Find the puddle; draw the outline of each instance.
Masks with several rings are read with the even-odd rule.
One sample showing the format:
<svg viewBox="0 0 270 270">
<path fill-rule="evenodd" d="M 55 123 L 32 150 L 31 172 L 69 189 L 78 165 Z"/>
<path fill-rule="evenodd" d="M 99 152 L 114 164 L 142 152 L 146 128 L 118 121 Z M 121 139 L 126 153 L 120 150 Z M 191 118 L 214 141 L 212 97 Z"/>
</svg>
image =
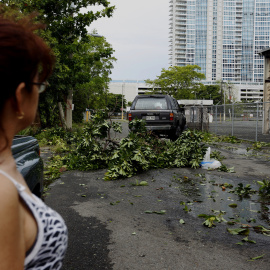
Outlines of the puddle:
<svg viewBox="0 0 270 270">
<path fill-rule="evenodd" d="M 248 150 L 245 148 L 241 148 L 231 147 L 227 149 L 232 153 L 240 155 L 249 156 L 263 157 L 269 159 L 270 157 L 269 153 L 269 149 L 255 150 L 250 149 Z"/>
<path fill-rule="evenodd" d="M 253 153 L 253 151 L 251 150 L 247 151 L 247 149 L 241 148 L 233 148 L 231 149 L 230 149 L 233 153 L 241 155 L 252 155 Z"/>
<path fill-rule="evenodd" d="M 261 197 L 256 194 L 253 194 L 248 197 L 243 198 L 234 193 L 229 193 L 237 187 L 239 182 L 224 178 L 219 178 L 213 179 L 207 174 L 201 178 L 202 182 L 194 181 L 178 181 L 180 191 L 189 197 L 193 203 L 187 205 L 192 210 L 188 213 L 196 217 L 200 214 L 213 215 L 218 215 L 219 211 L 224 211 L 225 215 L 221 216 L 228 221 L 232 221 L 253 226 L 261 225 L 266 227 L 270 227 L 270 200 L 266 201 L 261 201 Z M 222 184 L 227 183 L 227 189 L 222 188 Z M 252 189 L 258 189 L 258 187 L 250 185 Z"/>
</svg>

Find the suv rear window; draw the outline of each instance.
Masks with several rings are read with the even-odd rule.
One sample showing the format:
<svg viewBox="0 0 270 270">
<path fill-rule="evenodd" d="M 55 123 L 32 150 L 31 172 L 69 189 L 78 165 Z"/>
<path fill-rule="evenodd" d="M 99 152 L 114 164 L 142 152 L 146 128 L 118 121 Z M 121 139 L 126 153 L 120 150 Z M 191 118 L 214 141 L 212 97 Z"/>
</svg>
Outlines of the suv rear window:
<svg viewBox="0 0 270 270">
<path fill-rule="evenodd" d="M 160 98 L 150 97 L 148 98 L 141 98 L 137 99 L 137 101 L 135 105 L 135 110 L 167 110 L 168 108 L 167 102 L 165 98 Z"/>
</svg>

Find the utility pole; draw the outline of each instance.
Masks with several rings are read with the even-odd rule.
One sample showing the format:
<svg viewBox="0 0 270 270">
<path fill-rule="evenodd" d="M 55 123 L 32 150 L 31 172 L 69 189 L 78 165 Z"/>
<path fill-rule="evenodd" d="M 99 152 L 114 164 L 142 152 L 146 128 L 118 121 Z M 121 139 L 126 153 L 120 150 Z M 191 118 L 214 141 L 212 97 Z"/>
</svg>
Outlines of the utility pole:
<svg viewBox="0 0 270 270">
<path fill-rule="evenodd" d="M 123 119 L 123 115 L 124 111 L 123 110 L 124 110 L 123 105 L 124 97 L 123 99 L 124 88 L 125 84 L 123 81 L 122 87 L 122 121 Z"/>
<path fill-rule="evenodd" d="M 222 97 L 222 93 L 223 95 L 223 108 L 224 106 L 223 111 L 224 109 L 223 113 L 223 117 L 224 123 L 226 119 L 225 112 L 225 88 L 224 90 L 223 83 L 224 83 L 221 79 L 221 99 Z"/>
<path fill-rule="evenodd" d="M 71 87 L 68 91 L 68 93 L 66 103 L 66 121 L 67 129 L 70 130 L 72 129 L 72 118 L 73 100 L 73 88 Z M 71 17 L 73 17 L 73 10 L 75 7 L 74 3 L 72 1 L 70 8 L 71 6 Z M 74 56 L 71 54 L 68 56 L 71 58 Z"/>
</svg>

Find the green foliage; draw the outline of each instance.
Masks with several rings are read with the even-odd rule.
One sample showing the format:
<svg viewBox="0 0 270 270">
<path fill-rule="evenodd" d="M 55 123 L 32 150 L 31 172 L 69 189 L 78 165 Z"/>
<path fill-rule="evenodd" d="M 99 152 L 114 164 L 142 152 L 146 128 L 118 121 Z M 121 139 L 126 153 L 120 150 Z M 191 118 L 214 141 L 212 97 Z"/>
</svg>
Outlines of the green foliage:
<svg viewBox="0 0 270 270">
<path fill-rule="evenodd" d="M 264 146 L 265 147 L 269 147 L 270 145 L 270 143 L 263 142 L 257 141 L 253 143 L 251 149 L 256 150 L 262 150 Z"/>
<path fill-rule="evenodd" d="M 251 259 L 247 261 L 254 261 L 260 259 L 262 259 L 263 258 L 265 254 L 251 258 L 249 258 Z"/>
<path fill-rule="evenodd" d="M 129 123 L 129 129 L 135 133 L 145 133 L 147 132 L 146 127 L 146 122 L 144 120 L 140 119 L 136 119 L 130 122 Z"/>
<path fill-rule="evenodd" d="M 212 215 L 200 214 L 197 216 L 205 219 L 204 223 L 203 221 L 203 225 L 204 225 L 210 228 L 214 226 L 215 226 L 217 225 L 213 222 L 217 222 L 219 223 L 223 221 L 224 222 L 226 222 L 226 220 L 221 216 L 225 214 L 223 211 L 220 211 L 218 215 Z"/>
<path fill-rule="evenodd" d="M 157 93 L 169 94 L 170 95 L 177 99 L 188 99 L 196 97 L 193 92 L 197 92 L 202 86 L 202 84 L 198 82 L 206 77 L 203 73 L 197 72 L 202 69 L 196 65 L 186 65 L 188 66 L 181 67 L 177 66 L 169 67 L 167 70 L 163 68 L 160 75 L 156 77 L 158 78 L 153 80 L 147 79 L 145 82 L 153 87 L 152 92 Z"/>
<path fill-rule="evenodd" d="M 45 94 L 40 97 L 39 111 L 42 127 L 49 127 L 56 126 L 59 122 L 59 117 L 58 102 L 62 102 L 66 104 L 66 96 L 71 89 L 74 93 L 75 101 L 75 120 L 79 122 L 82 117 L 82 112 L 87 106 L 85 105 L 97 104 L 105 107 L 102 96 L 106 93 L 110 79 L 109 78 L 115 59 L 112 55 L 114 51 L 104 37 L 94 37 L 88 35 L 88 28 L 91 23 L 96 20 L 103 17 L 111 17 L 115 6 L 111 6 L 109 1 L 105 0 L 60 0 L 26 0 L 22 1 L 18 0 L 1 0 L 13 14 L 17 8 L 23 14 L 28 14 L 38 10 L 38 15 L 37 20 L 46 23 L 46 29 L 38 33 L 50 46 L 54 53 L 56 60 L 54 72 L 48 81 L 50 85 Z M 89 8 L 99 4 L 100 10 L 95 12 Z M 96 102 L 98 99 L 101 103 Z"/>
<path fill-rule="evenodd" d="M 67 166 L 63 164 L 63 162 L 64 158 L 59 155 L 56 155 L 51 158 L 49 163 L 44 169 L 44 184 L 46 187 L 55 179 L 59 178 L 62 172 L 65 171 Z"/>
<path fill-rule="evenodd" d="M 65 148 L 65 145 L 71 145 L 75 139 L 73 138 L 79 135 L 77 135 L 78 131 L 72 131 L 74 132 L 67 131 L 61 127 L 57 127 L 59 128 L 50 128 L 41 130 L 40 133 L 36 134 L 35 136 L 38 140 L 43 142 L 43 144 L 52 145 L 56 145 L 61 142 L 62 143 L 64 148 Z"/>
<path fill-rule="evenodd" d="M 222 153 L 219 151 L 215 151 L 215 150 L 211 152 L 210 157 L 210 158 L 215 159 L 221 161 L 226 158 L 220 154 Z"/>
<path fill-rule="evenodd" d="M 155 214 L 162 215 L 166 214 L 166 210 L 155 211 L 147 210 L 144 212 L 147 214 Z"/>
<path fill-rule="evenodd" d="M 251 231 L 247 228 L 237 228 L 233 229 L 227 228 L 227 231 L 233 235 L 244 235 L 248 236 L 250 232 Z"/>
<path fill-rule="evenodd" d="M 268 180 L 264 180 L 262 181 L 257 181 L 257 182 L 260 186 L 259 190 L 259 194 L 263 195 L 264 196 L 270 196 L 270 181 Z"/>
<path fill-rule="evenodd" d="M 76 77 L 80 72 L 81 78 L 78 77 L 78 81 L 76 84 L 75 94 L 73 99 L 74 107 L 73 116 L 74 114 L 74 121 L 81 122 L 86 108 L 94 110 L 100 109 L 104 109 L 109 106 L 114 108 L 116 101 L 114 100 L 111 102 L 115 95 L 107 93 L 108 85 L 110 81 L 109 77 L 113 66 L 113 62 L 117 60 L 112 55 L 114 51 L 111 46 L 104 37 L 96 37 L 88 35 L 84 45 L 80 44 L 81 48 L 78 53 L 73 56 L 78 58 L 83 69 L 76 73 Z M 120 112 L 122 95 L 116 95 L 118 101 L 116 110 Z"/>
<path fill-rule="evenodd" d="M 186 167 L 198 168 L 206 152 L 206 147 L 201 142 L 202 138 L 201 134 L 194 131 L 187 130 L 174 142 L 167 140 L 161 140 L 156 136 L 146 130 L 144 121 L 140 120 L 133 120 L 130 125 L 133 129 L 126 138 L 124 138 L 118 143 L 110 138 L 111 130 L 117 132 L 121 132 L 121 124 L 117 122 L 107 121 L 107 111 L 100 110 L 80 131 L 66 132 L 61 128 L 44 130 L 37 137 L 42 141 L 47 140 L 49 145 L 55 145 L 62 153 L 69 149 L 69 153 L 63 158 L 63 163 L 70 169 L 87 170 L 107 168 L 104 180 L 113 180 L 124 177 L 130 177 L 136 174 L 150 169 L 159 168 Z M 63 142 L 70 146 L 64 148 Z"/>
<path fill-rule="evenodd" d="M 237 187 L 232 191 L 230 191 L 230 193 L 234 193 L 241 197 L 245 197 L 249 196 L 254 193 L 256 193 L 256 191 L 252 189 L 250 184 L 247 184 L 245 187 L 241 182 L 240 184 L 239 182 L 238 187 Z"/>
<path fill-rule="evenodd" d="M 106 97 L 106 105 L 107 109 L 111 112 L 121 112 L 122 106 L 122 95 L 120 94 L 107 93 Z M 127 108 L 126 107 L 127 102 L 126 99 L 123 99 L 123 108 Z"/>
<path fill-rule="evenodd" d="M 28 127 L 25 129 L 19 132 L 17 135 L 32 136 L 34 136 L 40 132 L 40 128 L 35 126 L 31 127 Z"/>
<path fill-rule="evenodd" d="M 68 155 L 66 159 L 66 163 L 69 169 L 90 170 L 95 169 L 106 168 L 113 151 L 119 144 L 111 140 L 109 135 L 111 130 L 117 132 L 121 132 L 121 128 L 119 123 L 112 122 L 106 120 L 107 116 L 107 111 L 99 111 L 86 125 L 82 130 L 80 134 L 74 136 L 74 150 Z"/>
<path fill-rule="evenodd" d="M 198 90 L 196 94 L 196 98 L 199 99 L 212 99 L 214 104 L 216 104 L 222 101 L 222 97 L 220 91 L 220 85 L 202 85 Z"/>
<path fill-rule="evenodd" d="M 232 136 L 222 135 L 218 135 L 207 132 L 202 132 L 203 140 L 205 142 L 210 143 L 223 142 L 227 143 L 238 144 L 242 142 L 243 140 L 236 138 L 238 137 Z"/>
<path fill-rule="evenodd" d="M 148 182 L 146 181 L 137 182 L 139 181 L 137 180 L 136 179 L 136 183 L 132 183 L 132 186 L 148 186 Z"/>
<path fill-rule="evenodd" d="M 137 126 L 137 132 L 132 132 L 125 138 L 121 140 L 119 148 L 115 149 L 108 165 L 108 170 L 105 175 L 105 180 L 113 180 L 122 177 L 130 177 L 135 174 L 144 171 L 154 168 L 190 167 L 194 168 L 198 168 L 200 163 L 201 162 L 206 151 L 206 147 L 201 144 L 201 136 L 194 131 L 186 131 L 174 142 L 161 140 L 154 135 L 143 129 L 143 125 L 140 127 L 141 120 L 133 120 L 132 126 Z"/>
</svg>

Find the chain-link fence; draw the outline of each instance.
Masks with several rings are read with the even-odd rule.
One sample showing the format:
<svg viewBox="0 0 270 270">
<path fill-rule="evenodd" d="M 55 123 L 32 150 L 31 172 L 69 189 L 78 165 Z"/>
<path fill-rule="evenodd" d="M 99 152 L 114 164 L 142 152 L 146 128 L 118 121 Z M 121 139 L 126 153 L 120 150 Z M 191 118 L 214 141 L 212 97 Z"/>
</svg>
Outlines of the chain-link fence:
<svg viewBox="0 0 270 270">
<path fill-rule="evenodd" d="M 251 103 L 231 104 L 207 106 L 194 106 L 186 107 L 186 115 L 189 128 L 193 128 L 206 131 L 220 135 L 230 135 L 242 139 L 256 141 L 270 142 L 269 126 L 270 112 L 270 103 L 266 103 L 259 102 L 257 103 Z"/>
<path fill-rule="evenodd" d="M 186 106 L 185 109 L 185 113 L 188 127 L 191 129 L 196 129 L 204 131 L 208 131 L 209 129 L 209 116 L 211 116 L 211 108 L 203 106 Z M 210 108 L 210 112 L 209 110 Z"/>
</svg>

